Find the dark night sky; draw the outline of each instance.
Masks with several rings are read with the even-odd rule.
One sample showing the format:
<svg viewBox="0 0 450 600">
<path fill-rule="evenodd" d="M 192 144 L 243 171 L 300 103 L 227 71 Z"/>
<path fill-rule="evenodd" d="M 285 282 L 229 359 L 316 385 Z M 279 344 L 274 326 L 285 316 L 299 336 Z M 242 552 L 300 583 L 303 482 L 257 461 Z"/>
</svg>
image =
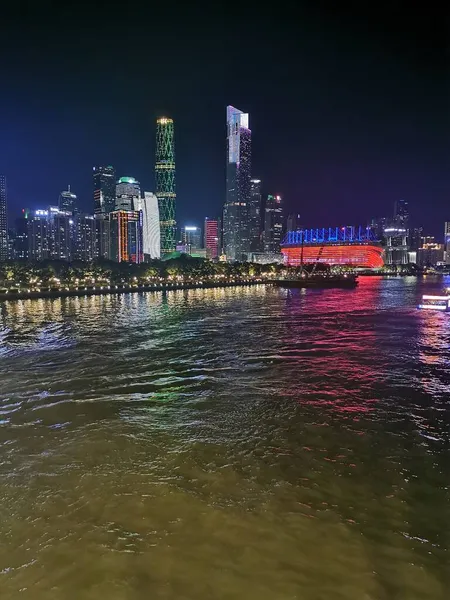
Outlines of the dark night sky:
<svg viewBox="0 0 450 600">
<path fill-rule="evenodd" d="M 253 174 L 263 180 L 265 192 L 283 193 L 288 210 L 300 212 L 306 225 L 364 224 L 370 216 L 391 214 L 394 199 L 407 198 L 414 221 L 440 236 L 444 220 L 450 219 L 450 38 L 449 13 L 430 4 L 416 9 L 411 2 L 365 3 L 302 2 L 257 4 L 165 4 L 157 9 L 144 2 L 113 3 L 99 0 L 92 6 L 43 0 L 29 3 L 17 0 L 3 9 L 0 40 L 0 173 L 7 175 L 11 218 L 24 206 L 36 207 L 56 203 L 60 191 L 70 182 L 84 209 L 92 211 L 91 174 L 93 164 L 114 164 L 119 175 L 134 175 L 146 189 L 153 189 L 154 126 L 157 115 L 173 116 L 176 127 L 178 223 L 200 223 L 205 216 L 218 215 L 224 201 L 225 141 L 225 108 L 228 103 L 249 112 L 253 139 Z"/>
</svg>

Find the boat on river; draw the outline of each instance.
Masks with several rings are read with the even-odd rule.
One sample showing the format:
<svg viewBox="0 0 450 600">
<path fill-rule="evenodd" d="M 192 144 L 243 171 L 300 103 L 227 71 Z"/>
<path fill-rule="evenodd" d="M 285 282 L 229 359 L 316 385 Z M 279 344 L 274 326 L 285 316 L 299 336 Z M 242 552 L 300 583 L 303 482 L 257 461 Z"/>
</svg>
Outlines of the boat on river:
<svg viewBox="0 0 450 600">
<path fill-rule="evenodd" d="M 355 288 L 358 284 L 358 277 L 354 274 L 333 275 L 323 274 L 310 274 L 312 275 L 301 276 L 297 278 L 282 278 L 273 281 L 274 285 L 278 287 L 289 288 L 313 288 L 317 289 L 334 288 Z"/>
<path fill-rule="evenodd" d="M 422 296 L 422 303 L 418 307 L 419 309 L 426 310 L 432 310 L 446 312 L 450 311 L 450 295 L 432 295 L 426 294 Z"/>
</svg>

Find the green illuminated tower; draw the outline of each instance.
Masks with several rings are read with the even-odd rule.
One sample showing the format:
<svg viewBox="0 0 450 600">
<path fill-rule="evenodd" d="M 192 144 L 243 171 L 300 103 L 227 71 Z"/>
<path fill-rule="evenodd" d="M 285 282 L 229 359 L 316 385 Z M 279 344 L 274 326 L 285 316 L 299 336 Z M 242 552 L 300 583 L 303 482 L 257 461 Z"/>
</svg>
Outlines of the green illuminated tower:
<svg viewBox="0 0 450 600">
<path fill-rule="evenodd" d="M 175 212 L 176 204 L 175 171 L 174 128 L 173 120 L 169 118 L 163 117 L 157 119 L 156 138 L 155 189 L 155 194 L 158 200 L 160 223 L 161 255 L 170 253 L 175 250 L 176 240 L 176 227 Z"/>
</svg>

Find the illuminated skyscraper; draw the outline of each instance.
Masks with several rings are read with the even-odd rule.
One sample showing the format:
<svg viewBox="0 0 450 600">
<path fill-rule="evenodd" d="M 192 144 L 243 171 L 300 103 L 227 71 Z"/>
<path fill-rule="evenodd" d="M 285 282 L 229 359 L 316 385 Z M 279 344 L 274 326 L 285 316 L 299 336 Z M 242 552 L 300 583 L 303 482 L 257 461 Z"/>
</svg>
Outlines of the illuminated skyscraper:
<svg viewBox="0 0 450 600">
<path fill-rule="evenodd" d="M 133 211 L 138 209 L 136 208 L 140 198 L 140 185 L 138 181 L 132 177 L 121 177 L 116 184 L 116 189 L 115 193 L 116 197 L 115 202 L 115 210 Z"/>
<path fill-rule="evenodd" d="M 8 238 L 7 215 L 7 197 L 6 178 L 4 175 L 0 175 L 0 261 L 6 261 L 8 258 Z"/>
<path fill-rule="evenodd" d="M 142 212 L 143 232 L 143 251 L 145 260 L 160 258 L 160 251 L 161 247 L 160 238 L 160 221 L 157 195 L 150 192 L 144 192 L 144 196 L 138 200 L 137 209 Z"/>
<path fill-rule="evenodd" d="M 175 250 L 176 242 L 176 221 L 175 217 L 176 205 L 175 168 L 174 125 L 173 119 L 163 117 L 157 119 L 156 136 L 156 150 L 155 177 L 156 195 L 158 199 L 160 222 L 161 246 L 161 255 L 170 253 Z"/>
<path fill-rule="evenodd" d="M 75 235 L 74 244 L 74 257 L 78 260 L 88 262 L 94 260 L 97 256 L 96 223 L 96 218 L 92 215 L 78 215 L 76 219 L 74 231 Z"/>
<path fill-rule="evenodd" d="M 246 260 L 250 249 L 249 207 L 251 192 L 251 132 L 249 128 L 249 115 L 231 106 L 227 106 L 227 165 L 226 198 L 223 216 L 223 243 L 227 260 Z"/>
<path fill-rule="evenodd" d="M 116 176 L 114 167 L 110 166 L 102 167 L 93 167 L 94 208 L 94 212 L 96 215 L 103 214 L 108 214 L 115 210 L 116 190 Z"/>
<path fill-rule="evenodd" d="M 201 228 L 196 226 L 186 226 L 181 229 L 181 245 L 187 246 L 198 249 L 202 247 L 202 235 Z"/>
<path fill-rule="evenodd" d="M 257 252 L 261 251 L 262 214 L 261 213 L 262 204 L 261 189 L 261 180 L 257 179 L 251 179 L 251 190 L 249 208 L 249 222 L 250 244 L 250 248 L 251 252 Z"/>
<path fill-rule="evenodd" d="M 76 213 L 76 208 L 77 196 L 70 191 L 70 184 L 67 191 L 60 192 L 59 200 L 58 205 L 60 210 L 66 212 L 70 212 L 72 215 Z"/>
<path fill-rule="evenodd" d="M 206 218 L 204 228 L 204 243 L 206 251 L 206 255 L 208 259 L 213 259 L 217 258 L 219 251 L 219 242 L 218 221 Z"/>
<path fill-rule="evenodd" d="M 280 252 L 280 246 L 283 234 L 283 208 L 281 196 L 268 195 L 265 208 L 264 244 L 264 251 L 276 253 Z"/>
<path fill-rule="evenodd" d="M 110 221 L 110 259 L 119 262 L 127 262 L 139 264 L 143 262 L 142 215 L 142 211 L 114 211 L 109 215 Z"/>
</svg>

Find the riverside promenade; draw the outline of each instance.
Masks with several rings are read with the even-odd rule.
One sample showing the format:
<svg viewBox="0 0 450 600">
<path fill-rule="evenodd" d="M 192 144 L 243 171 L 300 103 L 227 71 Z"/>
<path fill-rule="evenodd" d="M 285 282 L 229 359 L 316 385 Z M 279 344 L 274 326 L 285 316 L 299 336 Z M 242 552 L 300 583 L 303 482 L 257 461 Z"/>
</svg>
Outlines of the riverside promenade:
<svg viewBox="0 0 450 600">
<path fill-rule="evenodd" d="M 114 294 L 123 294 L 145 292 L 162 292 L 180 290 L 202 289 L 221 288 L 243 286 L 251 286 L 272 283 L 272 280 L 264 278 L 253 279 L 247 278 L 228 281 L 210 281 L 188 282 L 161 282 L 146 284 L 129 284 L 107 285 L 97 286 L 57 287 L 38 289 L 26 289 L 14 288 L 0 291 L 0 301 L 25 299 L 42 298 L 77 297 Z"/>
</svg>

